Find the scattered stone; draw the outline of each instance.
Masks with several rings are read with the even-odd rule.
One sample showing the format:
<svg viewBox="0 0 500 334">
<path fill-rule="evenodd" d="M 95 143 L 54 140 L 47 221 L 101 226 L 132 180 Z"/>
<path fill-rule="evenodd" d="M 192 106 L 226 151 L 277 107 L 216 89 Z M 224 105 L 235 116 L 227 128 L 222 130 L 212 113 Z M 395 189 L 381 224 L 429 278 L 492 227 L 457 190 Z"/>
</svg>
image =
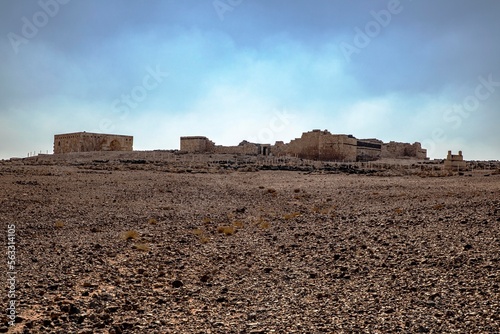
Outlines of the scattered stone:
<svg viewBox="0 0 500 334">
<path fill-rule="evenodd" d="M 19 266 L 16 279 L 17 300 L 23 319 L 18 321 L 17 333 L 189 333 L 224 332 L 246 333 L 427 332 L 500 333 L 498 268 L 500 249 L 498 174 L 483 179 L 483 172 L 474 172 L 472 177 L 423 178 L 400 174 L 361 176 L 354 172 L 361 169 L 332 163 L 325 171 L 326 164 L 303 162 L 303 171 L 271 171 L 276 167 L 266 161 L 269 171 L 253 174 L 234 172 L 252 164 L 243 156 L 230 157 L 233 164 L 225 163 L 214 166 L 206 161 L 214 157 L 171 154 L 172 161 L 147 155 L 133 157 L 123 153 L 110 152 L 90 158 L 77 154 L 71 165 L 0 165 L 0 217 L 16 226 Z M 228 238 L 216 232 L 217 226 L 233 226 L 237 223 L 239 232 Z M 141 239 L 128 242 L 118 237 L 127 230 L 137 230 Z M 136 242 L 150 245 L 149 253 L 133 251 L 130 246 Z M 179 174 L 176 170 L 185 168 L 183 159 L 188 159 L 192 173 Z M 64 229 L 53 229 L 53 222 L 59 219 L 67 222 Z M 20 180 L 36 181 L 44 187 L 16 184 Z M 131 160 L 144 158 L 145 164 L 121 163 L 117 160 Z M 0 314 L 0 329 L 4 330 L 8 319 Z M 296 219 L 283 219 L 292 213 L 301 213 Z M 159 224 L 148 224 L 150 217 L 157 217 Z M 109 162 L 95 163 L 97 159 Z"/>
</svg>

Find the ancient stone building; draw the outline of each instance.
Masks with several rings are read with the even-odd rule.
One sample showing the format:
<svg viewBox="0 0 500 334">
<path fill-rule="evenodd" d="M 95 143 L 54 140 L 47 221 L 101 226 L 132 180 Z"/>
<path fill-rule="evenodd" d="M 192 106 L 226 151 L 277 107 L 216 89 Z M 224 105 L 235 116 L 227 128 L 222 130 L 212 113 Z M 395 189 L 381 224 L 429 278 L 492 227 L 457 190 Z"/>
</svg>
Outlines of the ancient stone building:
<svg viewBox="0 0 500 334">
<path fill-rule="evenodd" d="M 377 160 L 381 158 L 381 152 L 383 144 L 382 140 L 374 139 L 362 139 L 357 141 L 357 156 L 356 161 L 372 161 Z"/>
<path fill-rule="evenodd" d="M 293 140 L 288 143 L 277 141 L 274 145 L 266 144 L 257 144 L 244 141 L 237 146 L 224 146 L 216 145 L 206 137 L 181 137 L 181 151 L 195 153 L 216 153 L 262 155 L 285 156 L 292 156 L 304 159 L 330 161 L 370 161 L 377 160 L 381 158 L 403 158 L 426 159 L 426 150 L 421 148 L 421 144 L 417 142 L 413 144 L 392 142 L 388 143 L 384 143 L 380 140 L 376 139 L 358 139 L 351 135 L 339 134 L 333 134 L 326 130 L 314 130 L 312 131 L 303 133 L 301 137 Z"/>
<path fill-rule="evenodd" d="M 466 163 L 463 158 L 462 151 L 459 151 L 458 155 L 454 155 L 453 156 L 452 151 L 448 151 L 448 153 L 447 157 L 444 162 L 444 166 L 445 170 L 457 171 L 461 171 L 466 170 L 467 166 L 466 167 Z"/>
<path fill-rule="evenodd" d="M 427 150 L 422 148 L 420 143 L 416 142 L 412 144 L 407 143 L 403 143 L 391 141 L 391 142 L 382 144 L 381 157 L 384 158 L 408 158 L 425 159 L 427 156 Z"/>
<path fill-rule="evenodd" d="M 187 136 L 180 138 L 180 150 L 183 151 L 193 153 L 206 153 L 213 152 L 215 144 L 206 137 L 202 136 Z"/>
<path fill-rule="evenodd" d="M 305 159 L 317 160 L 344 161 L 356 161 L 357 153 L 357 139 L 350 135 L 334 135 L 327 131 L 315 130 L 301 134 L 301 138 L 297 138 L 286 144 L 280 143 L 270 148 L 274 155 L 287 155 L 294 156 Z"/>
<path fill-rule="evenodd" d="M 180 137 L 180 150 L 184 152 L 195 153 L 204 153 L 227 154 L 237 154 L 260 155 L 270 155 L 270 149 L 271 145 L 267 144 L 257 144 L 246 141 L 242 141 L 238 146 L 227 146 L 217 145 L 206 137 L 198 136 Z"/>
<path fill-rule="evenodd" d="M 133 137 L 120 135 L 94 133 L 80 132 L 75 133 L 59 134 L 54 136 L 54 154 L 77 152 L 106 151 L 133 151 Z"/>
</svg>

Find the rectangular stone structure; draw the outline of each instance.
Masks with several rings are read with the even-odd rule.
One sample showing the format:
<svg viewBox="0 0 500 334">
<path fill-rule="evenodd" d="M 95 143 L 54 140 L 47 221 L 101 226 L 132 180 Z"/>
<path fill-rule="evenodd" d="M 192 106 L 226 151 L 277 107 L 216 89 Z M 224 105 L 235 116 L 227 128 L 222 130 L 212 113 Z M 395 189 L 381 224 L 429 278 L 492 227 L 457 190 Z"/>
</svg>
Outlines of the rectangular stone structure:
<svg viewBox="0 0 500 334">
<path fill-rule="evenodd" d="M 60 154 L 78 152 L 107 151 L 133 151 L 133 136 L 110 134 L 93 133 L 83 132 L 75 132 L 77 133 L 57 134 L 54 137 L 54 154 Z"/>
<path fill-rule="evenodd" d="M 452 151 L 448 151 L 447 157 L 444 161 L 444 168 L 445 170 L 454 171 L 463 171 L 467 169 L 467 165 L 463 158 L 462 150 L 461 152 L 460 150 L 458 155 L 456 155 L 452 154 Z"/>
</svg>

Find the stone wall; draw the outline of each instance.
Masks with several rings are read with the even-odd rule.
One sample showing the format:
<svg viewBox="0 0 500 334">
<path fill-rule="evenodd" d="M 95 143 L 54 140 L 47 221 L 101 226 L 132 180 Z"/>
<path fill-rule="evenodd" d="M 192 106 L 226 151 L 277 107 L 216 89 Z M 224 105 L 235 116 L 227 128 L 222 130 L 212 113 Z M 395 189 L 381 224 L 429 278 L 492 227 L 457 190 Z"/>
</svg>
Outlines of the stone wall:
<svg viewBox="0 0 500 334">
<path fill-rule="evenodd" d="M 334 161 L 370 161 L 377 160 L 381 158 L 407 158 L 426 159 L 426 150 L 421 148 L 420 143 L 409 144 L 392 142 L 385 144 L 380 140 L 376 139 L 366 139 L 358 140 L 353 135 L 336 134 L 332 134 L 328 131 L 314 130 L 309 132 L 304 132 L 301 137 L 293 140 L 286 144 L 281 141 L 277 141 L 275 145 L 265 144 L 257 144 L 244 141 L 237 146 L 224 146 L 216 145 L 205 137 L 181 137 L 181 151 L 192 153 L 208 153 L 233 154 L 287 156 L 291 156 L 311 160 Z"/>
<path fill-rule="evenodd" d="M 81 132 L 76 133 L 60 134 L 54 136 L 54 154 L 59 154 L 77 152 L 108 151 L 133 151 L 133 137 L 131 136 L 118 135 Z"/>
<path fill-rule="evenodd" d="M 267 144 L 257 144 L 246 141 L 241 142 L 238 146 L 228 146 L 216 145 L 206 137 L 196 136 L 198 137 L 181 137 L 181 141 L 180 150 L 184 152 L 193 153 L 203 153 L 226 154 L 258 155 L 271 155 L 271 145 Z"/>
<path fill-rule="evenodd" d="M 383 143 L 381 140 L 375 139 L 362 139 L 357 141 L 357 154 L 356 161 L 374 161 L 380 159 L 381 155 L 381 151 Z"/>
<path fill-rule="evenodd" d="M 298 157 L 304 159 L 308 159 L 315 160 L 319 159 L 319 144 L 320 130 L 313 130 L 315 131 L 304 133 L 302 134 L 301 138 L 297 138 L 291 141 L 287 144 L 279 145 L 279 147 L 275 145 L 273 150 L 273 154 L 282 155 L 288 155 Z"/>
<path fill-rule="evenodd" d="M 324 132 L 319 138 L 319 160 L 330 161 L 356 161 L 357 151 L 357 139 L 350 135 L 333 135 L 328 132 Z"/>
<path fill-rule="evenodd" d="M 192 136 L 188 137 L 180 137 L 180 150 L 185 152 L 192 153 L 209 153 L 215 151 L 215 144 L 206 137 L 200 136 Z"/>
<path fill-rule="evenodd" d="M 464 170 L 467 168 L 466 162 L 464 161 L 462 151 L 461 152 L 460 150 L 458 155 L 454 155 L 453 156 L 452 151 L 448 151 L 448 153 L 447 157 L 444 162 L 444 166 L 445 170 L 459 171 Z"/>
<path fill-rule="evenodd" d="M 332 134 L 326 130 L 315 130 L 301 134 L 301 138 L 296 138 L 286 145 L 282 142 L 278 142 L 271 148 L 271 152 L 275 155 L 295 156 L 304 159 L 330 161 L 356 161 L 357 157 L 357 139 L 351 135 Z"/>
<path fill-rule="evenodd" d="M 356 147 L 357 141 L 353 136 L 347 135 L 334 135 L 327 131 L 314 130 L 302 134 L 301 138 L 296 138 L 286 145 L 282 142 L 278 142 L 270 148 L 273 155 L 284 156 L 293 156 L 305 159 L 315 160 L 348 161 L 356 161 Z"/>
<path fill-rule="evenodd" d="M 224 154 L 239 154 L 256 155 L 261 154 L 263 153 L 259 152 L 260 145 L 252 143 L 246 141 L 242 141 L 238 146 L 225 146 L 219 145 L 215 146 L 215 153 Z"/>
<path fill-rule="evenodd" d="M 407 158 L 426 159 L 427 155 L 426 150 L 422 148 L 420 143 L 416 142 L 412 144 L 407 143 L 403 143 L 391 141 L 391 142 L 382 144 L 381 157 L 384 158 Z"/>
</svg>

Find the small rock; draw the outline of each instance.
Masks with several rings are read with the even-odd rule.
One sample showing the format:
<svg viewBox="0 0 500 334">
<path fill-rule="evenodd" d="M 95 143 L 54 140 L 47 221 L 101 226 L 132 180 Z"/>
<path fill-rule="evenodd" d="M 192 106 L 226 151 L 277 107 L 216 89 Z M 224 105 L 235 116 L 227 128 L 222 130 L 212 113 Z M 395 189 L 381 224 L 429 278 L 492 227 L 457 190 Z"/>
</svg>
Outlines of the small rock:
<svg viewBox="0 0 500 334">
<path fill-rule="evenodd" d="M 93 334 L 94 331 L 91 329 L 84 329 L 80 331 L 79 330 L 78 334 Z"/>
<path fill-rule="evenodd" d="M 174 280 L 172 283 L 172 287 L 175 288 L 180 288 L 184 285 L 182 281 L 178 280 Z"/>
<path fill-rule="evenodd" d="M 416 331 L 419 333 L 429 333 L 430 331 L 430 329 L 426 327 L 422 326 L 419 326 L 418 330 Z"/>
<path fill-rule="evenodd" d="M 108 313 L 113 313 L 117 311 L 118 311 L 119 307 L 115 305 L 111 305 L 113 306 L 109 306 L 105 308 L 105 311 Z"/>
<path fill-rule="evenodd" d="M 80 309 L 78 309 L 75 305 L 71 304 L 69 310 L 69 314 L 71 315 L 75 314 L 79 314 L 81 312 Z"/>
</svg>

